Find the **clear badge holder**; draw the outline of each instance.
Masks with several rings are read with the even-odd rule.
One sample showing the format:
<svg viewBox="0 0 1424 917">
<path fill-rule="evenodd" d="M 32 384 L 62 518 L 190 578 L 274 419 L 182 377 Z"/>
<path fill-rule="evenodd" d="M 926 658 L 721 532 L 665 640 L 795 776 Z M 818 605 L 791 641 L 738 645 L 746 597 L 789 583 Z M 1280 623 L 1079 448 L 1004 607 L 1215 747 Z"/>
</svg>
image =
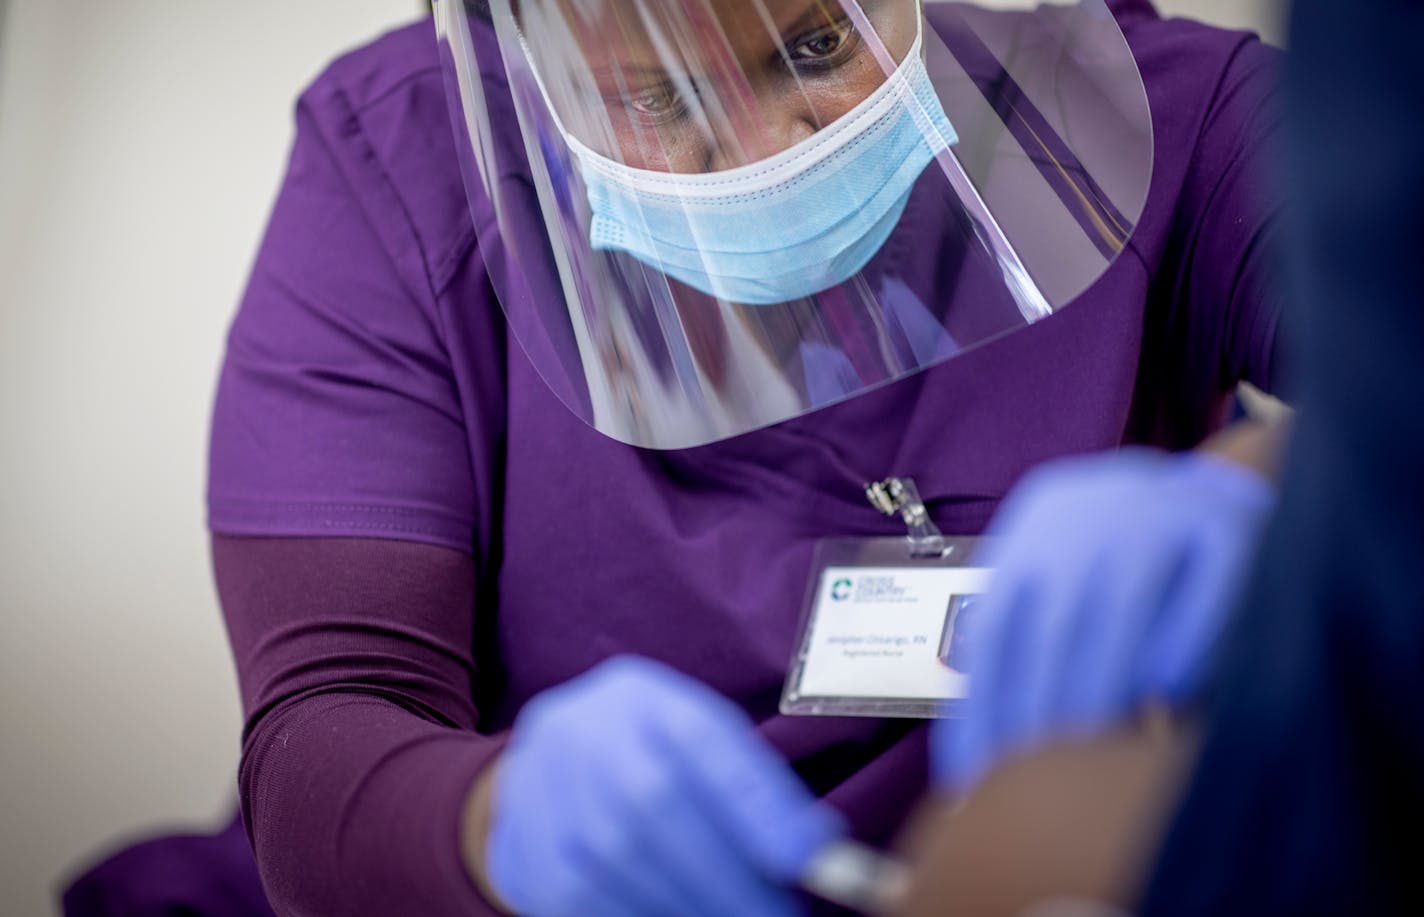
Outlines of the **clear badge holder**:
<svg viewBox="0 0 1424 917">
<path fill-rule="evenodd" d="M 803 606 L 797 643 L 780 704 L 781 713 L 792 715 L 857 716 L 924 718 L 949 717 L 968 694 L 969 676 L 963 669 L 963 638 L 974 627 L 975 597 L 986 589 L 991 571 L 975 564 L 974 557 L 983 547 L 984 538 L 943 536 L 931 521 L 911 478 L 892 478 L 865 488 L 872 505 L 887 515 L 899 515 L 907 525 L 906 537 L 826 538 L 817 544 Z"/>
</svg>

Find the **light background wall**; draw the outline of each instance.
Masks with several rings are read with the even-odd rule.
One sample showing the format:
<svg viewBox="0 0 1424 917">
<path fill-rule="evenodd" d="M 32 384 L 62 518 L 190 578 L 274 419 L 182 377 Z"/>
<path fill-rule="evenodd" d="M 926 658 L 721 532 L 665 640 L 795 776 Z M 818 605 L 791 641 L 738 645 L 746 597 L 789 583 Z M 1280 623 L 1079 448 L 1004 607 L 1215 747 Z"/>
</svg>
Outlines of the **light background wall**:
<svg viewBox="0 0 1424 917">
<path fill-rule="evenodd" d="M 419 13 L 416 0 L 13 0 L 0 6 L 0 624 L 0 913 L 20 917 L 53 913 L 56 882 L 122 836 L 163 828 L 212 828 L 231 811 L 240 717 L 207 559 L 202 503 L 207 417 L 224 335 L 284 163 L 295 94 L 333 55 Z M 1180 0 L 1166 8 L 1279 38 L 1271 0 Z"/>
</svg>

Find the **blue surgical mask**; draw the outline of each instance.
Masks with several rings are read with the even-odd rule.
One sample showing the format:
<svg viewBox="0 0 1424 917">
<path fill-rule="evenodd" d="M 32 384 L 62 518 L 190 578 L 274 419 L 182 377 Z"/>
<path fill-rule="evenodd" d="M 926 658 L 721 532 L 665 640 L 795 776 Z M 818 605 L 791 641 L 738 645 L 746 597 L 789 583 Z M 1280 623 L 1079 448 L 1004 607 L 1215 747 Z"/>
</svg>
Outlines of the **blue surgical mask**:
<svg viewBox="0 0 1424 917">
<path fill-rule="evenodd" d="M 747 304 L 772 304 L 803 298 L 842 283 L 864 268 L 898 224 L 916 180 L 937 155 L 959 139 L 940 104 L 921 57 L 921 39 L 918 35 L 903 61 L 869 97 L 821 131 L 770 158 L 729 170 L 691 174 L 635 169 L 606 158 L 566 135 L 583 177 L 592 214 L 589 240 L 594 249 L 623 251 L 666 274 L 721 300 Z"/>
</svg>

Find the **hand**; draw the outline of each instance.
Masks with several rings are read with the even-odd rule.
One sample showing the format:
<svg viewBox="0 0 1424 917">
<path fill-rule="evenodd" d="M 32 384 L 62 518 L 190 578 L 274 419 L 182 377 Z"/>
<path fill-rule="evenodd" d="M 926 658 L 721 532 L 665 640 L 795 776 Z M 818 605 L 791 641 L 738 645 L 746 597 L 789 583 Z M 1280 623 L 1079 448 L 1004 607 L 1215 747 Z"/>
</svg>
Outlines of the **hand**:
<svg viewBox="0 0 1424 917">
<path fill-rule="evenodd" d="M 1258 531 L 1273 501 L 1273 490 L 1262 477 L 1219 457 L 1193 453 L 1170 455 L 1143 449 L 1053 462 L 1032 473 L 1010 496 L 990 527 L 991 545 L 983 561 L 995 570 L 990 591 L 982 597 L 966 651 L 972 689 L 962 719 L 937 723 L 931 737 L 936 777 L 957 791 L 968 788 L 1002 755 L 1054 739 L 1096 733 L 1154 700 L 1180 706 L 1199 685 L 1208 653 L 1231 609 L 1239 581 L 1254 552 Z"/>
<path fill-rule="evenodd" d="M 516 913 L 532 915 L 779 915 L 796 913 L 798 903 L 789 888 L 816 853 L 842 831 L 838 817 L 806 790 L 788 766 L 761 738 L 739 708 L 707 687 L 659 663 L 622 656 L 535 698 L 520 714 L 494 780 L 485 874 L 492 888 Z"/>
</svg>

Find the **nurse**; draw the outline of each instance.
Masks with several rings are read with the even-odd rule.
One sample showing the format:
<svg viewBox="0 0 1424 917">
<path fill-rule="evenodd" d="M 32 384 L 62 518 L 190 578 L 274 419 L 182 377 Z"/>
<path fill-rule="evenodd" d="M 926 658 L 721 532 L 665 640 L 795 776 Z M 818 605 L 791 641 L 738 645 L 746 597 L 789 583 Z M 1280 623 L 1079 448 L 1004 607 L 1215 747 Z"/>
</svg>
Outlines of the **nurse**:
<svg viewBox="0 0 1424 917">
<path fill-rule="evenodd" d="M 396 32 L 335 63 L 301 98 L 293 159 L 231 335 L 214 417 L 209 501 L 215 568 L 248 714 L 240 779 L 244 815 L 268 892 L 279 913 L 630 913 L 781 914 L 799 906 L 788 888 L 834 837 L 888 843 L 924 784 L 924 729 L 906 720 L 789 718 L 776 712 L 815 543 L 822 537 L 901 534 L 861 496 L 867 481 L 912 475 L 941 530 L 977 534 L 1016 478 L 1050 457 L 1131 443 L 1192 446 L 1216 428 L 1238 379 L 1273 388 L 1277 308 L 1265 291 L 1263 246 L 1277 206 L 1253 168 L 1269 132 L 1273 58 L 1252 38 L 1158 18 L 1148 3 L 1085 3 L 998 11 L 947 3 L 786 0 L 495 0 L 487 9 L 439 0 L 435 22 Z"/>
</svg>

